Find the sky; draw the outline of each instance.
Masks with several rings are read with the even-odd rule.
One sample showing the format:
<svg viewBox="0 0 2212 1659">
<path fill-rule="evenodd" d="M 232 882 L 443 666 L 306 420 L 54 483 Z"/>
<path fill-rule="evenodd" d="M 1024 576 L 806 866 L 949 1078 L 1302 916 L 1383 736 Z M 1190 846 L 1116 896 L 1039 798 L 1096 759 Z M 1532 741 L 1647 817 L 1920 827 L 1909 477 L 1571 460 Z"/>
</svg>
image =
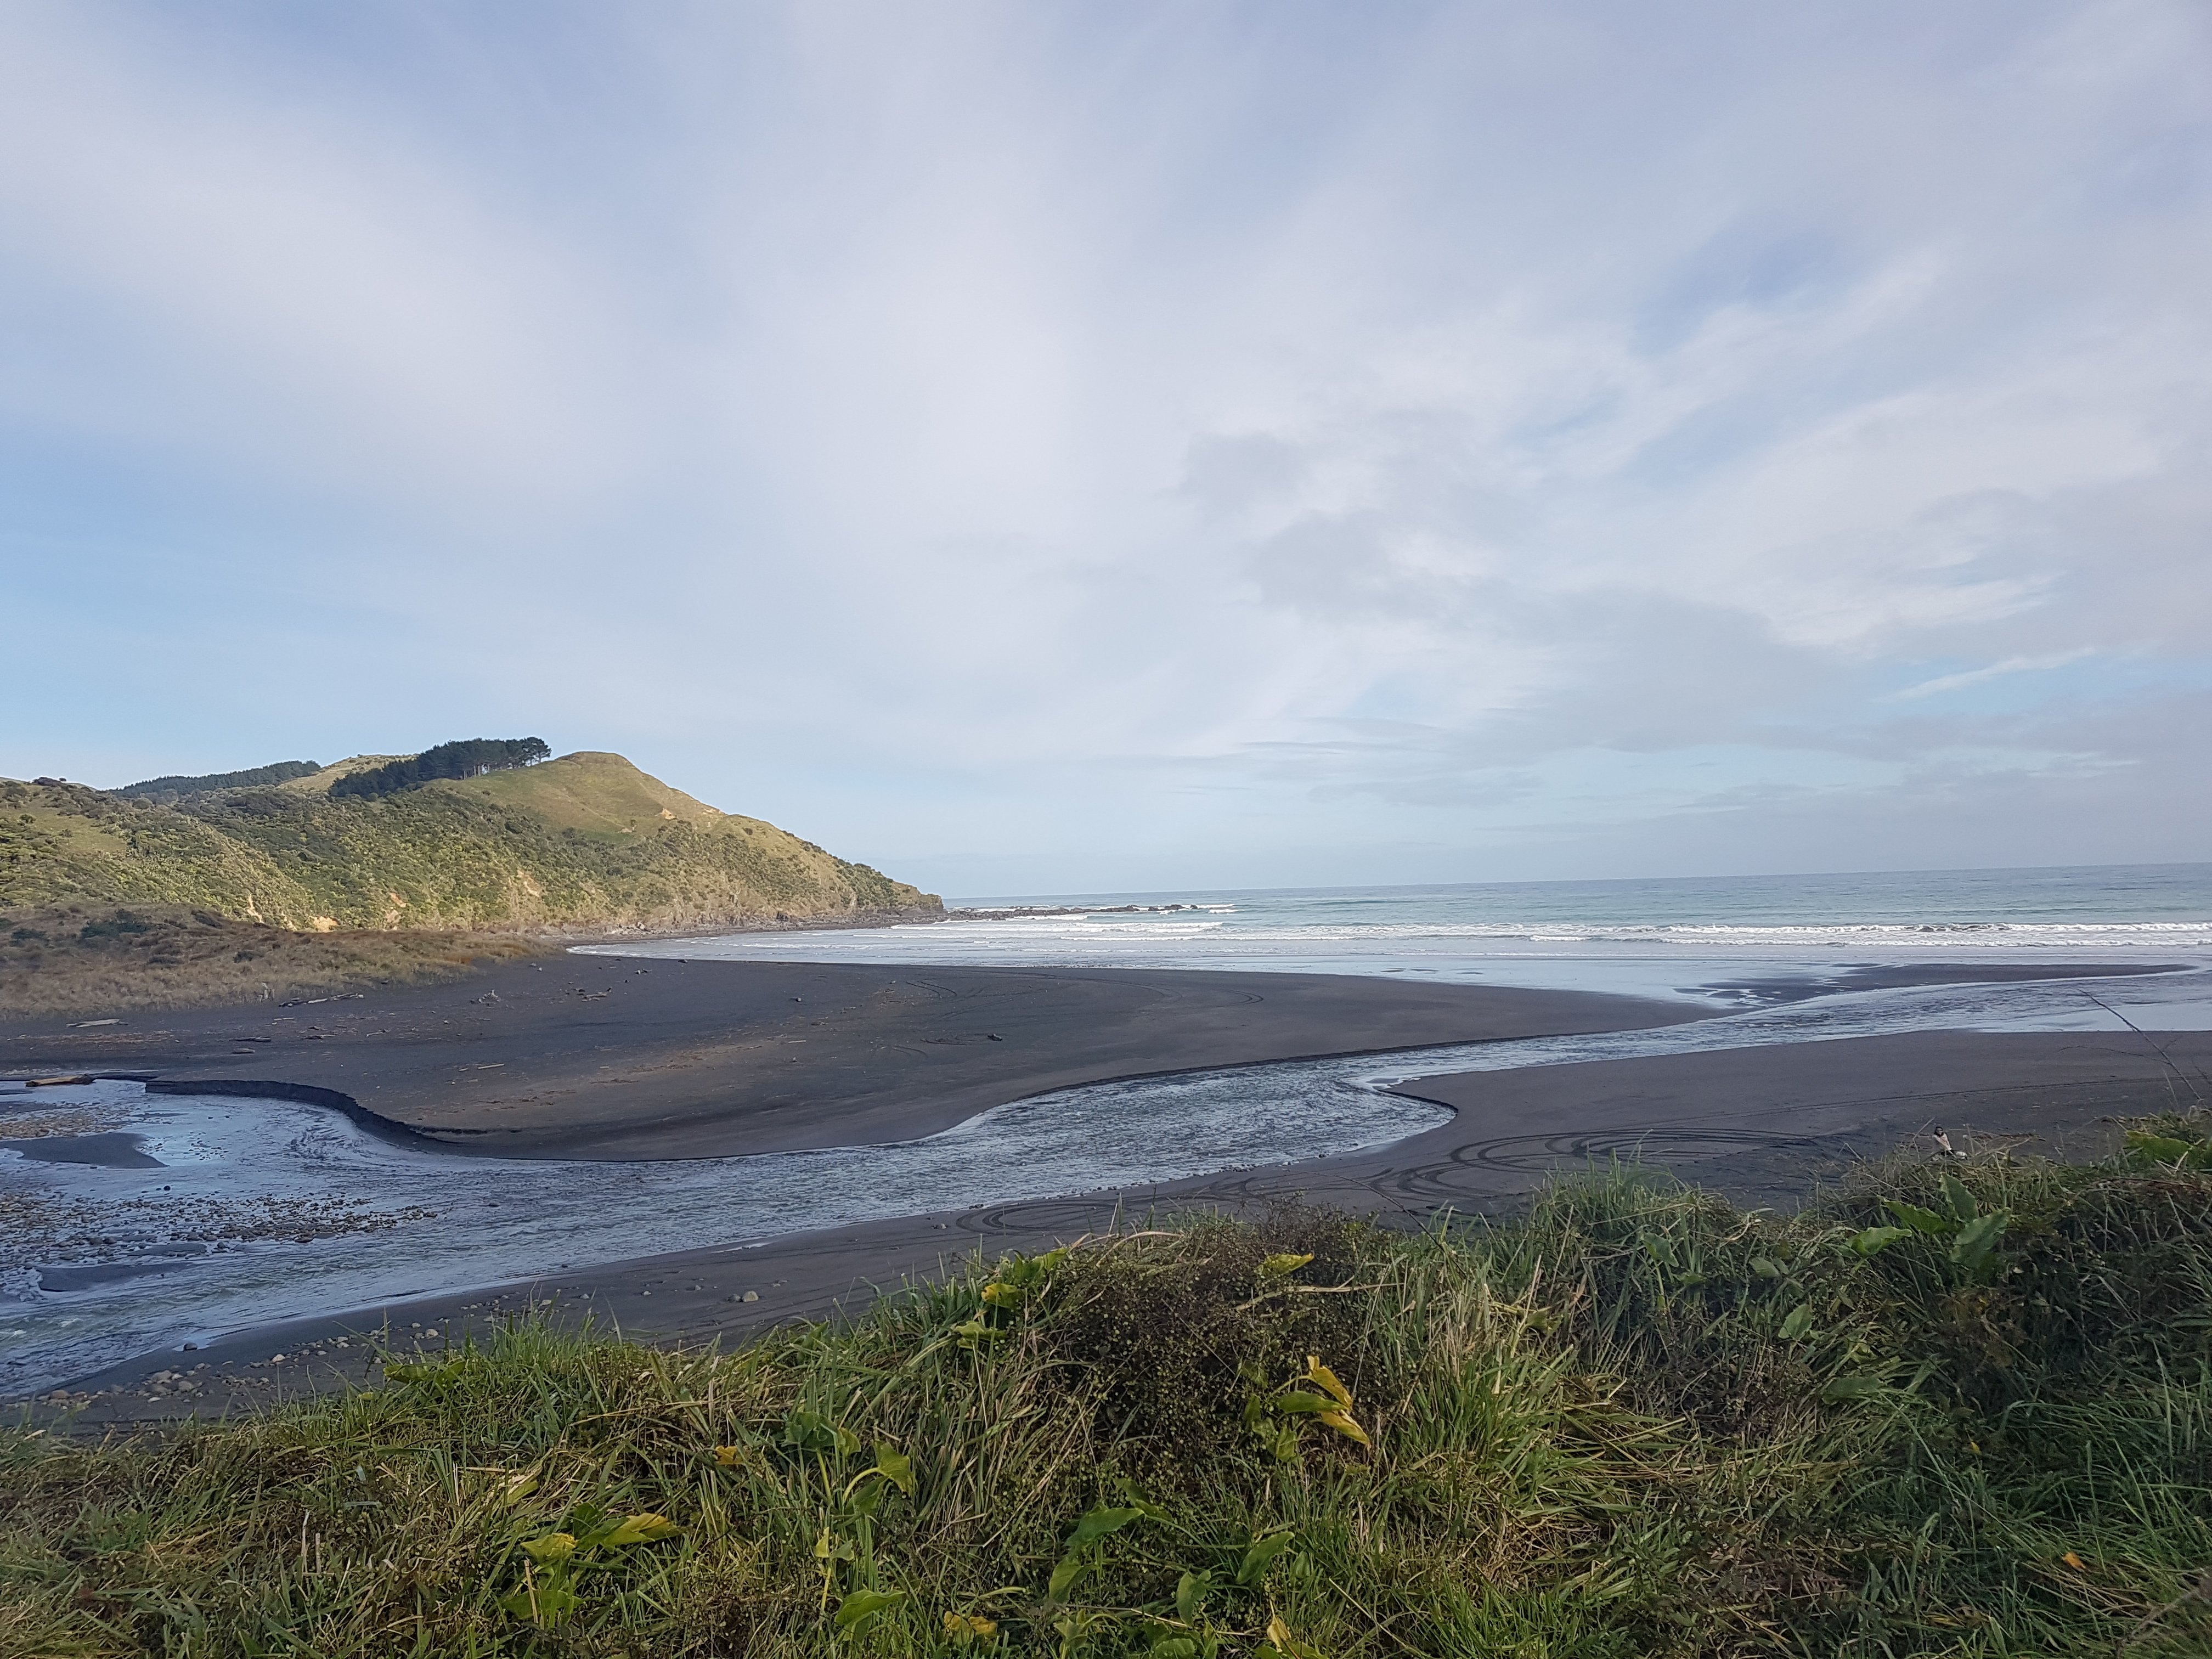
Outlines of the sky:
<svg viewBox="0 0 2212 1659">
<path fill-rule="evenodd" d="M 143 5 L 9 0 L 0 35 L 0 774 L 100 784 L 503 735 L 623 753 L 676 786 L 951 896 L 2209 860 L 2212 854 L 2212 11 L 2198 0 L 1421 3 L 565 3 L 553 0 Z"/>
</svg>

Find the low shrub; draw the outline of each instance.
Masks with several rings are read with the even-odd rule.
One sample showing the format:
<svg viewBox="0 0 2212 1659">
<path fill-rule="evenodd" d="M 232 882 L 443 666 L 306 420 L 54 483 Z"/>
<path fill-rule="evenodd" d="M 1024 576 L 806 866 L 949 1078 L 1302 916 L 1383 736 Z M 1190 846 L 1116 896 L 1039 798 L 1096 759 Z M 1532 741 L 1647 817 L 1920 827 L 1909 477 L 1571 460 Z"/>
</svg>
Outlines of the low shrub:
<svg viewBox="0 0 2212 1659">
<path fill-rule="evenodd" d="M 1632 1170 L 1558 1182 L 1520 1219 L 1395 1234 L 1339 1216 L 1294 1211 L 1249 1224 L 1210 1219 L 1091 1239 L 891 1294 L 849 1325 L 787 1327 L 728 1353 L 660 1352 L 526 1320 L 482 1346 L 387 1358 L 383 1388 L 237 1421 L 86 1443 L 27 1425 L 0 1439 L 0 1650 L 30 1654 L 1009 1654 L 1201 1656 L 2169 1654 L 2212 1648 L 2212 1174 L 2190 1162 L 2204 1135 L 2177 1121 L 2121 1161 L 2077 1167 L 1995 1152 L 1892 1158 L 1788 1217 L 1752 1212 Z"/>
</svg>

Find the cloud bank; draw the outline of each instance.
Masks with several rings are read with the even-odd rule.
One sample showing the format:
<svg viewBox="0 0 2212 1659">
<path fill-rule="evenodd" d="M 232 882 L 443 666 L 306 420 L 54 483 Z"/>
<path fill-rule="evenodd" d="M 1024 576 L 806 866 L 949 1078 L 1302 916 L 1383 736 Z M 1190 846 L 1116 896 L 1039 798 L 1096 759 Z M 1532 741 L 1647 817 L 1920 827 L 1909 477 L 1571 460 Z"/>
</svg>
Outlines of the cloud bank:
<svg viewBox="0 0 2212 1659">
<path fill-rule="evenodd" d="M 0 771 L 125 779 L 527 729 L 566 747 L 617 747 L 694 792 L 957 893 L 2206 858 L 2212 721 L 2212 16 L 2188 0 L 1941 7 L 1410 5 L 387 7 L 17 5 L 0 19 L 0 588 L 16 641 Z"/>
</svg>

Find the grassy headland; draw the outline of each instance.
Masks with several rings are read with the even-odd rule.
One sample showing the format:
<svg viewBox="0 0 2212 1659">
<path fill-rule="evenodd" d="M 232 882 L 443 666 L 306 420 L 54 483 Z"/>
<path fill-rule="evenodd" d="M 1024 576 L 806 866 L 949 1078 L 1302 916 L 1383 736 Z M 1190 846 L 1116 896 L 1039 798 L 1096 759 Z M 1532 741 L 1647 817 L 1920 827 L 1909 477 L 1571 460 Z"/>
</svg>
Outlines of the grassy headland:
<svg viewBox="0 0 2212 1659">
<path fill-rule="evenodd" d="M 38 1654 L 1021 1654 L 1183 1656 L 2185 1654 L 2212 1644 L 2212 1182 L 2201 1124 L 2174 1121 L 2124 1161 L 2080 1167 L 2003 1155 L 1902 1158 L 1868 1170 L 1796 1217 L 1748 1212 L 1663 1182 L 1624 1177 L 1565 1182 L 1518 1221 L 1401 1236 L 1313 1213 L 1248 1225 L 1208 1221 L 1104 1238 L 891 1296 L 849 1328 L 791 1327 L 728 1354 L 672 1353 L 525 1324 L 483 1347 L 389 1359 L 383 1389 L 246 1420 L 91 1444 L 25 1430 L 0 1442 L 0 1649 Z"/>
<path fill-rule="evenodd" d="M 213 1000 L 256 975 L 202 971 L 222 954 L 196 951 L 183 916 L 214 929 L 241 925 L 321 934 L 520 932 L 574 935 L 805 925 L 870 916 L 941 915 L 937 899 L 756 819 L 722 813 L 645 775 L 618 756 L 586 753 L 470 779 L 443 779 L 377 799 L 332 799 L 331 782 L 390 758 L 366 756 L 276 784 L 132 798 L 68 784 L 0 781 L 0 938 L 11 945 L 0 971 L 0 1008 L 85 1006 L 92 1001 Z M 134 957 L 104 945 L 94 957 L 77 947 L 100 939 L 49 925 L 69 906 L 89 913 L 105 905 L 155 918 L 182 951 L 159 974 L 77 998 L 66 988 L 111 977 Z M 262 935 L 232 949 L 283 957 L 314 981 L 368 957 L 426 962 L 439 953 L 483 954 L 466 939 L 426 950 L 356 938 L 324 951 L 283 951 Z M 45 1001 L 27 1001 L 10 987 L 43 976 Z"/>
</svg>

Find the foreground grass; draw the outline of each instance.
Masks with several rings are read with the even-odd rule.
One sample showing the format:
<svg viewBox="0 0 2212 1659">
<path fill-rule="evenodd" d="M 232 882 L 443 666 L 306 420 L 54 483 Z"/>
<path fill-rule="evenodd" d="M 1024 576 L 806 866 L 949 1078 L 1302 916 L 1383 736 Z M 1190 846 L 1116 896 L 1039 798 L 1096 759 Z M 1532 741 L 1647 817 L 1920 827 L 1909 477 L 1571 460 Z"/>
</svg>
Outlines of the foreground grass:
<svg viewBox="0 0 2212 1659">
<path fill-rule="evenodd" d="M 1745 1213 L 1696 1191 L 1623 1176 L 1560 1183 L 1516 1223 L 1398 1237 L 1310 1213 L 1116 1236 L 889 1297 L 854 1327 L 788 1328 L 728 1355 L 673 1354 L 520 1325 L 485 1347 L 389 1367 L 383 1390 L 231 1425 L 91 1446 L 23 1430 L 0 1442 L 0 1650 L 11 1654 L 671 1654 L 1463 1655 L 2203 1653 L 2212 1650 L 2212 1181 L 2196 1130 L 2174 1121 L 2130 1163 L 2073 1167 L 2000 1155 L 1891 1161 L 1794 1218 Z"/>
<path fill-rule="evenodd" d="M 495 963 L 558 954 L 559 944 L 508 933 L 332 931 L 298 932 L 179 907 L 62 904 L 0 913 L 0 1018 L 272 1001 L 385 986 L 433 983 L 461 978 Z"/>
</svg>

